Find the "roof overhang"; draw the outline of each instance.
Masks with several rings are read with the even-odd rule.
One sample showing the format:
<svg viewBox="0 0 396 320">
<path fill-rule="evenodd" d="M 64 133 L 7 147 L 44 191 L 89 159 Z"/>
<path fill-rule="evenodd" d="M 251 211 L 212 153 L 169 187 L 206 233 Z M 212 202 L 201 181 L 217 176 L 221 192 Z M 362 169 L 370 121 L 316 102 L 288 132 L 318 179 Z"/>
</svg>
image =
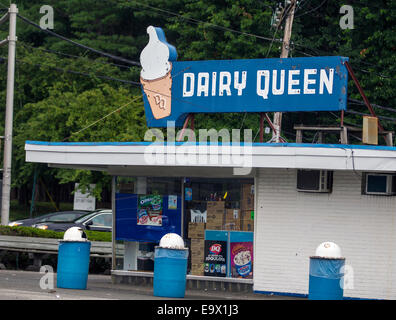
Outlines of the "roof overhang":
<svg viewBox="0 0 396 320">
<path fill-rule="evenodd" d="M 72 142 L 68 143 L 27 141 L 25 145 L 27 162 L 46 163 L 52 167 L 105 171 L 113 175 L 179 176 L 229 176 L 235 174 L 252 175 L 254 171 L 249 168 L 281 168 L 314 169 L 392 172 L 396 170 L 396 148 L 383 146 L 329 145 L 330 144 L 260 143 L 233 145 L 222 145 L 194 143 L 152 143 L 124 142 L 82 143 Z M 237 173 L 234 168 L 239 168 Z"/>
</svg>

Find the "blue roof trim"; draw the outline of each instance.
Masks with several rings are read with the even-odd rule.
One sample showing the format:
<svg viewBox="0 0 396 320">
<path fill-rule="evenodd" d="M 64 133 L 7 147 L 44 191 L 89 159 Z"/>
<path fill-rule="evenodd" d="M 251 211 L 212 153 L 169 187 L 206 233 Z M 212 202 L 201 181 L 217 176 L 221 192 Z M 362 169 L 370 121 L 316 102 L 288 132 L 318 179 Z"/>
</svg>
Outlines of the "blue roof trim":
<svg viewBox="0 0 396 320">
<path fill-rule="evenodd" d="M 320 144 L 298 143 L 252 143 L 251 145 L 254 147 L 298 147 L 321 148 L 344 149 L 354 149 L 373 150 L 396 151 L 396 147 L 386 146 L 360 145 L 327 144 Z M 157 142 L 56 142 L 34 141 L 29 141 L 29 140 L 24 143 L 26 144 L 35 145 L 58 146 L 146 146 L 150 145 L 157 144 L 161 145 L 163 143 Z M 204 143 L 198 142 L 175 142 L 168 145 L 211 145 L 215 146 L 217 144 L 212 144 L 209 142 Z M 218 145 L 231 145 L 229 144 L 223 144 L 219 142 Z M 242 147 L 244 144 L 242 141 L 241 143 Z M 167 144 L 165 141 L 165 145 Z"/>
</svg>

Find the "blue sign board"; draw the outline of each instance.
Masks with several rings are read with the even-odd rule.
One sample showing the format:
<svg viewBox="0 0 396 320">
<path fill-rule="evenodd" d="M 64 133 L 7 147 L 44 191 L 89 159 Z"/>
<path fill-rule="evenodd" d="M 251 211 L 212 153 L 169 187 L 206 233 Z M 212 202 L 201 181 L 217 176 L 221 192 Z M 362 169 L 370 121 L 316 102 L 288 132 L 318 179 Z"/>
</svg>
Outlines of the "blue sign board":
<svg viewBox="0 0 396 320">
<path fill-rule="evenodd" d="M 176 209 L 169 209 L 169 196 L 162 196 L 163 201 L 162 222 L 160 225 L 145 225 L 139 224 L 138 215 L 138 208 L 139 210 L 138 200 L 139 196 L 136 194 L 120 193 L 116 193 L 115 198 L 115 202 L 116 224 L 115 228 L 116 236 L 115 234 L 116 240 L 130 241 L 157 242 L 167 233 L 176 233 L 181 235 L 181 199 L 178 195 Z"/>
<path fill-rule="evenodd" d="M 149 43 L 142 52 L 141 58 L 142 68 L 141 79 L 147 123 L 148 127 L 165 127 L 169 125 L 182 126 L 185 119 L 189 113 L 268 112 L 325 111 L 346 110 L 348 73 L 344 63 L 349 58 L 336 56 L 322 57 L 296 58 L 196 61 L 176 61 L 177 55 L 174 47 L 168 44 L 161 29 L 155 27 L 153 32 L 148 32 L 150 36 Z M 157 57 L 160 51 L 168 52 L 167 59 Z M 150 43 L 157 32 L 158 36 L 156 43 L 157 47 Z M 162 73 L 154 72 L 162 68 Z M 162 64 L 157 61 L 167 61 Z"/>
</svg>

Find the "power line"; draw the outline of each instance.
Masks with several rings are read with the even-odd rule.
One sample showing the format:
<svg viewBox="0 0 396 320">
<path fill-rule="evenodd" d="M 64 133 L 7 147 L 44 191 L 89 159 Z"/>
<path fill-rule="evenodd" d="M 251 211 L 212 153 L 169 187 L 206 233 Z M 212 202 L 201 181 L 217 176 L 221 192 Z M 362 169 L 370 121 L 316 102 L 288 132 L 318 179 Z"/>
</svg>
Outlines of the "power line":
<svg viewBox="0 0 396 320">
<path fill-rule="evenodd" d="M 103 120 L 116 112 L 120 111 L 120 110 L 138 100 L 139 99 L 141 99 L 141 96 L 137 96 L 132 100 L 118 108 L 114 110 L 97 120 L 93 122 L 87 126 L 78 131 L 73 133 L 68 137 L 62 140 L 62 142 L 67 140 L 71 138 L 74 135 L 78 134 L 87 129 L 91 127 L 97 123 Z"/>
<path fill-rule="evenodd" d="M 115 81 L 136 86 L 140 86 L 142 85 L 138 82 L 122 79 L 120 79 L 108 76 L 94 74 L 90 74 L 82 72 L 71 70 L 69 70 L 57 67 L 40 64 L 34 63 L 29 62 L 18 59 L 15 60 L 19 63 L 23 63 L 38 67 L 44 67 L 56 70 L 56 71 L 79 75 L 92 78 L 92 77 L 96 77 L 101 79 Z M 6 60 L 6 58 L 0 56 L 0 60 Z"/>
<path fill-rule="evenodd" d="M 259 39 L 268 41 L 272 41 L 272 38 L 267 37 L 258 35 L 251 33 L 241 31 L 226 27 L 215 24 L 210 22 L 204 21 L 197 19 L 189 18 L 177 13 L 167 10 L 159 8 L 154 7 L 140 2 L 134 1 L 133 0 L 128 2 L 133 2 L 134 4 L 143 6 L 144 7 L 171 15 L 176 16 L 185 20 L 191 22 L 195 24 L 199 24 L 201 23 L 209 26 L 215 28 L 236 33 L 239 34 L 254 37 Z M 281 40 L 276 40 L 281 42 L 283 41 Z"/>
<path fill-rule="evenodd" d="M 396 118 L 383 116 L 378 116 L 377 114 L 377 118 L 378 118 L 385 121 L 392 122 L 396 123 Z M 345 110 L 346 113 L 355 114 L 355 115 L 368 116 L 372 116 L 369 114 L 363 113 L 351 110 Z"/>
<path fill-rule="evenodd" d="M 110 54 L 84 45 L 72 40 L 65 37 L 47 29 L 42 29 L 40 26 L 19 14 L 17 16 L 22 20 L 27 23 L 41 30 L 42 31 L 47 33 L 58 38 L 68 42 L 74 45 L 84 49 L 89 50 L 96 53 L 106 57 L 126 63 L 133 65 L 140 66 L 142 65 L 138 62 L 130 60 Z"/>
<path fill-rule="evenodd" d="M 327 1 L 328 0 L 324 0 L 321 4 L 313 9 L 303 13 L 299 15 L 296 15 L 295 18 L 297 18 L 305 15 L 316 11 L 324 5 Z"/>
<path fill-rule="evenodd" d="M 41 51 L 55 54 L 69 58 L 78 59 L 85 58 L 87 57 L 83 56 L 80 56 L 68 54 L 61 52 L 44 48 L 31 46 L 19 40 L 18 43 L 19 43 L 24 46 L 24 47 Z M 90 61 L 98 63 L 111 65 L 117 67 L 129 69 L 132 67 L 119 64 L 112 63 L 104 61 L 93 60 L 86 58 Z"/>
<path fill-rule="evenodd" d="M 375 104 L 371 104 L 373 107 L 384 110 L 392 112 L 396 112 L 396 109 L 391 108 L 382 106 L 380 105 Z M 349 98 L 348 97 L 348 101 L 353 103 L 356 104 L 361 105 L 365 105 L 365 103 L 361 101 L 355 99 Z"/>
</svg>

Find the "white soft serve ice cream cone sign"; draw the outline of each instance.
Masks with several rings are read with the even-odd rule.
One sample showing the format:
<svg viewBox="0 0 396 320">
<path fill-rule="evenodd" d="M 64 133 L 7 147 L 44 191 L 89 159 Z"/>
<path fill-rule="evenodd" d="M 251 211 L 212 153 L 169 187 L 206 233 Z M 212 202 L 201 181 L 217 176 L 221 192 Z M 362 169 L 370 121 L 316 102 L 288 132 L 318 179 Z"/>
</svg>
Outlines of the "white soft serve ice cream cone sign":
<svg viewBox="0 0 396 320">
<path fill-rule="evenodd" d="M 149 35 L 149 41 L 146 47 L 142 50 L 140 58 L 142 67 L 140 80 L 142 84 L 144 92 L 147 98 L 154 119 L 161 119 L 170 116 L 171 112 L 172 102 L 171 96 L 172 90 L 172 78 L 171 74 L 172 66 L 172 61 L 176 60 L 177 56 L 175 48 L 166 42 L 165 36 L 162 29 L 151 26 L 147 28 L 147 32 Z"/>
<path fill-rule="evenodd" d="M 157 27 L 150 26 L 146 29 L 149 37 L 147 44 L 141 52 L 140 59 L 142 67 L 140 80 L 142 85 L 147 124 L 150 127 L 182 126 L 188 114 L 197 113 L 280 112 L 313 111 L 329 111 L 346 110 L 348 73 L 345 64 L 348 58 L 336 56 L 326 57 L 257 59 L 189 61 L 177 61 L 177 53 L 175 47 L 169 44 L 162 29 Z"/>
</svg>

